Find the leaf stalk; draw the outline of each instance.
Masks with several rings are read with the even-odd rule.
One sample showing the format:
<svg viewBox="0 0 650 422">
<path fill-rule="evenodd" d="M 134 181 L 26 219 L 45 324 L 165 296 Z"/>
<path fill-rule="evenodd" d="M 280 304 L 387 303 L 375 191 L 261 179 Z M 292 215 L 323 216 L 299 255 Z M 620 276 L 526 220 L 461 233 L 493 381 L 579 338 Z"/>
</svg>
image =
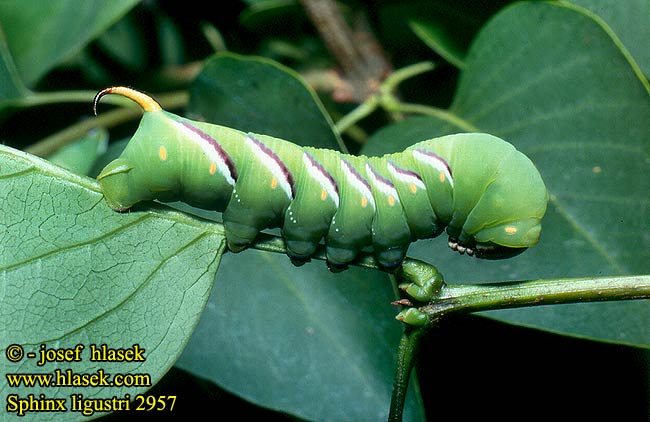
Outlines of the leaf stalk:
<svg viewBox="0 0 650 422">
<path fill-rule="evenodd" d="M 548 279 L 479 284 L 449 284 L 442 282 L 437 286 L 429 303 L 416 309 L 428 316 L 428 325 L 434 325 L 445 315 L 512 308 L 558 304 L 604 301 L 650 299 L 650 275 L 637 275 L 633 276 L 618 276 Z M 405 283 L 414 282 L 416 278 L 428 278 L 422 275 L 437 272 L 434 266 L 425 262 L 407 257 L 402 266 L 409 268 L 408 272 L 403 271 L 398 273 L 400 281 Z M 252 248 L 260 250 L 285 254 L 286 250 L 283 239 L 278 236 L 262 233 Z M 370 253 L 363 253 L 351 265 L 374 269 L 383 270 Z M 326 260 L 326 248 L 321 244 L 312 258 L 318 260 Z"/>
<path fill-rule="evenodd" d="M 429 324 L 434 324 L 443 317 L 451 314 L 545 305 L 604 301 L 650 299 L 650 275 L 630 276 L 574 278 L 547 280 L 521 281 L 502 283 L 482 284 L 444 285 L 432 302 L 417 309 L 429 316 Z"/>
<path fill-rule="evenodd" d="M 407 328 L 404 332 L 398 347 L 397 366 L 394 379 L 388 422 L 402 422 L 403 412 L 410 376 L 417 359 L 419 348 L 425 329 L 420 328 L 416 329 Z"/>
<path fill-rule="evenodd" d="M 478 128 L 469 122 L 446 110 L 423 104 L 404 103 L 398 97 L 396 92 L 400 83 L 419 74 L 433 70 L 435 67 L 434 63 L 427 61 L 404 67 L 390 74 L 384 81 L 376 93 L 368 98 L 336 123 L 336 130 L 340 135 L 361 120 L 380 108 L 391 115 L 394 120 L 401 120 L 404 114 L 419 114 L 437 118 L 467 132 L 479 132 Z"/>
</svg>

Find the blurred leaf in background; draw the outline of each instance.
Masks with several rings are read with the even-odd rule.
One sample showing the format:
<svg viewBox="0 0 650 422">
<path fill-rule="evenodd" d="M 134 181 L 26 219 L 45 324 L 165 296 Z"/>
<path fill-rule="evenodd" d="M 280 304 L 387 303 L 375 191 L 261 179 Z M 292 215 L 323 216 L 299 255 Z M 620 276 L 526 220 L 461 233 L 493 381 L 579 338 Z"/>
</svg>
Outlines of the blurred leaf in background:
<svg viewBox="0 0 650 422">
<path fill-rule="evenodd" d="M 117 0 L 109 2 L 85 2 L 77 0 L 64 0 L 53 2 L 27 2 L 15 0 L 8 0 L 0 3 L 0 24 L 4 32 L 18 74 L 25 85 L 31 87 L 47 72 L 78 52 L 91 40 L 99 35 L 137 4 L 138 0 Z"/>
</svg>

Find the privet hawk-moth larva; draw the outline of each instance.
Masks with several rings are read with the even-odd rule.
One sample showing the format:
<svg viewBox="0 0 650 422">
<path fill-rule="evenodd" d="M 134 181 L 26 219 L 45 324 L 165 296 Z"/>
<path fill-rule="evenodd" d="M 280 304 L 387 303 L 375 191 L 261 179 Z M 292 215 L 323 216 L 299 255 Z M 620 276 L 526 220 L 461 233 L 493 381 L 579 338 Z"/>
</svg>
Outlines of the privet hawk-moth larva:
<svg viewBox="0 0 650 422">
<path fill-rule="evenodd" d="M 345 268 L 364 247 L 371 247 L 379 263 L 388 270 L 401 264 L 411 241 L 438 236 L 446 227 L 450 247 L 460 252 L 491 259 L 513 256 L 538 242 L 547 202 L 547 192 L 540 175 L 531 161 L 507 142 L 488 134 L 468 133 L 446 136 L 417 143 L 402 152 L 378 157 L 351 156 L 331 150 L 303 147 L 272 137 L 244 132 L 221 126 L 188 120 L 165 111 L 150 96 L 126 87 L 110 87 L 99 92 L 94 99 L 95 110 L 102 95 L 115 93 L 126 96 L 142 106 L 144 114 L 139 127 L 120 157 L 108 164 L 97 178 L 110 208 L 123 212 L 140 201 L 157 199 L 164 202 L 180 200 L 193 206 L 222 212 L 228 245 L 235 253 L 249 246 L 263 228 L 281 227 L 289 256 L 296 265 L 307 262 L 321 240 L 325 239 L 328 263 L 332 269 Z"/>
</svg>

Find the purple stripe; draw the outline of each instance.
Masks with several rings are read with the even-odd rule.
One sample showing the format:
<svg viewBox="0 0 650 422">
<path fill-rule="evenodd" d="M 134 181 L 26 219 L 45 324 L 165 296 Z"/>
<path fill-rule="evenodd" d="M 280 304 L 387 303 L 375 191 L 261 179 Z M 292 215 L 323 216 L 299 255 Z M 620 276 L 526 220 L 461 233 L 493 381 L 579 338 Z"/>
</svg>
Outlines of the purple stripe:
<svg viewBox="0 0 650 422">
<path fill-rule="evenodd" d="M 270 149 L 261 141 L 249 134 L 248 136 L 265 154 L 273 159 L 277 163 L 290 186 L 292 199 L 295 199 L 295 189 L 294 180 L 292 174 L 281 159 Z"/>
<path fill-rule="evenodd" d="M 372 165 L 368 164 L 368 165 L 370 169 L 373 174 L 373 176 L 381 182 L 385 184 L 394 189 L 395 189 L 395 187 L 391 180 L 385 178 L 380 174 L 376 171 Z"/>
<path fill-rule="evenodd" d="M 396 172 L 403 175 L 416 178 L 417 179 L 421 182 L 422 182 L 422 178 L 417 173 L 407 169 L 402 168 L 396 165 L 393 161 L 389 161 L 389 162 Z"/>
<path fill-rule="evenodd" d="M 372 191 L 371 186 L 367 180 L 359 173 L 357 172 L 356 168 L 351 165 L 347 160 L 343 159 L 340 160 L 345 163 L 348 167 L 353 175 L 360 181 L 363 183 L 368 190 Z"/>
<path fill-rule="evenodd" d="M 339 194 L 339 190 L 338 185 L 336 181 L 328 171 L 317 161 L 308 153 L 305 151 L 304 153 L 312 165 L 318 169 L 330 182 L 334 187 L 335 191 L 337 195 Z"/>
<path fill-rule="evenodd" d="M 194 126 L 186 122 L 181 121 L 180 123 L 185 127 L 197 135 L 203 140 L 213 147 L 213 148 L 221 158 L 229 169 L 231 176 L 234 180 L 237 180 L 238 175 L 236 167 L 234 163 L 228 154 L 224 151 L 216 140 L 206 133 L 202 131 Z"/>
<path fill-rule="evenodd" d="M 436 154 L 432 152 L 426 150 L 418 149 L 414 149 L 416 150 L 420 153 L 421 153 L 430 157 L 436 158 L 444 164 L 449 174 L 453 176 L 450 168 L 447 162 L 443 158 Z"/>
</svg>

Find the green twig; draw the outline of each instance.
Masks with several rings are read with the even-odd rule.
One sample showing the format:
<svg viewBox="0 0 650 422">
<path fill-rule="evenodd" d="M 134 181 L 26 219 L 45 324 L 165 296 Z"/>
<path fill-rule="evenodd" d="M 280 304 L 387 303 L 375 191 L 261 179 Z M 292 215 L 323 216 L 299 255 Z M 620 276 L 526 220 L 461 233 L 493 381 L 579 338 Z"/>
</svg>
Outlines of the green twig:
<svg viewBox="0 0 650 422">
<path fill-rule="evenodd" d="M 126 107 L 107 112 L 96 118 L 87 118 L 39 141 L 25 148 L 25 152 L 42 157 L 46 157 L 73 141 L 82 137 L 89 131 L 98 127 L 111 127 L 138 117 L 142 112 L 139 108 L 131 107 Z"/>
<path fill-rule="evenodd" d="M 435 63 L 428 61 L 413 64 L 397 70 L 386 77 L 380 88 L 380 92 L 384 95 L 392 95 L 396 92 L 398 85 L 406 80 L 418 75 L 431 71 L 435 68 Z"/>
<path fill-rule="evenodd" d="M 650 299 L 650 275 L 640 276 L 606 277 L 527 281 L 471 285 L 446 285 L 434 267 L 424 262 L 407 258 L 398 274 L 403 287 L 411 284 L 421 287 L 420 292 L 432 299 L 430 304 L 417 308 L 412 306 L 410 300 L 403 300 L 394 303 L 409 306 L 396 317 L 400 320 L 407 322 L 407 327 L 400 343 L 389 417 L 389 421 L 401 421 L 409 378 L 414 364 L 420 339 L 426 330 L 436 326 L 442 318 L 448 315 L 509 308 L 583 302 L 642 299 Z M 281 237 L 264 234 L 252 248 L 279 253 L 286 253 L 284 241 Z M 362 254 L 360 258 L 351 264 L 368 268 L 381 269 L 371 254 Z M 327 260 L 325 247 L 321 245 L 313 258 L 319 260 Z"/>
<path fill-rule="evenodd" d="M 112 104 L 127 105 L 125 107 L 103 113 L 95 118 L 83 120 L 37 142 L 26 148 L 26 152 L 43 157 L 48 156 L 63 146 L 83 136 L 89 131 L 98 127 L 112 127 L 139 117 L 142 113 L 141 109 L 135 106 L 129 101 L 125 103 L 123 98 L 114 96 L 105 98 Z M 39 94 L 28 102 L 26 97 L 23 104 L 31 106 L 64 101 L 83 101 L 91 105 L 95 92 L 80 91 L 72 93 L 61 93 Z M 189 98 L 187 92 L 183 91 L 174 92 L 156 96 L 161 105 L 168 109 L 178 108 L 187 104 Z M 120 101 L 116 101 L 113 97 L 117 97 Z"/>
<path fill-rule="evenodd" d="M 403 281 L 408 282 L 419 278 L 424 281 L 433 280 L 431 304 L 416 308 L 409 308 L 427 315 L 429 324 L 434 324 L 442 317 L 451 314 L 543 305 L 601 301 L 643 299 L 650 299 L 650 275 L 609 277 L 577 278 L 528 281 L 519 281 L 503 283 L 449 285 L 432 277 L 438 272 L 433 266 L 425 262 L 407 257 L 398 273 Z M 252 247 L 255 249 L 285 254 L 286 250 L 284 240 L 278 236 L 263 233 Z M 370 253 L 361 253 L 359 258 L 350 265 L 376 269 L 382 269 Z M 312 258 L 318 260 L 326 260 L 326 248 L 321 244 Z"/>
<path fill-rule="evenodd" d="M 425 72 L 433 70 L 435 66 L 432 62 L 422 62 L 397 70 L 385 79 L 377 93 L 370 97 L 336 123 L 336 129 L 339 135 L 358 122 L 380 108 L 398 118 L 405 114 L 419 114 L 434 117 L 446 122 L 464 131 L 471 132 L 479 132 L 478 128 L 469 122 L 446 110 L 422 104 L 403 103 L 395 94 L 399 84 L 408 79 Z"/>
<path fill-rule="evenodd" d="M 61 103 L 91 103 L 96 91 L 77 90 L 71 91 L 60 91 L 37 93 L 39 92 L 31 92 L 27 95 L 23 97 L 12 100 L 9 105 L 21 108 L 40 106 Z M 128 99 L 115 96 L 111 98 L 107 98 L 107 103 L 126 106 L 131 105 Z"/>
<path fill-rule="evenodd" d="M 430 323 L 434 324 L 442 317 L 450 314 L 544 305 L 602 301 L 642 299 L 650 299 L 650 275 L 635 276 L 603 277 L 543 280 L 471 285 L 444 285 L 430 304 L 417 309 L 427 315 Z"/>
<path fill-rule="evenodd" d="M 415 329 L 407 328 L 404 332 L 398 347 L 397 364 L 393 386 L 389 416 L 388 420 L 392 422 L 398 422 L 402 421 L 403 410 L 407 393 L 410 376 L 417 358 L 419 348 L 425 329 Z"/>
<path fill-rule="evenodd" d="M 263 251 L 285 254 L 287 252 L 284 239 L 281 237 L 265 233 L 260 233 L 251 248 Z M 382 269 L 372 254 L 365 253 L 361 253 L 357 259 L 350 264 L 350 265 L 373 269 Z M 320 245 L 312 257 L 312 259 L 326 261 L 327 259 L 325 245 Z"/>
<path fill-rule="evenodd" d="M 478 128 L 469 122 L 446 110 L 426 105 L 397 102 L 389 104 L 385 108 L 390 112 L 396 112 L 412 114 L 419 114 L 434 117 L 446 122 L 456 127 L 461 130 L 468 132 L 479 132 Z"/>
<path fill-rule="evenodd" d="M 380 103 L 378 96 L 373 95 L 350 112 L 344 116 L 335 124 L 335 128 L 339 135 L 341 134 L 361 120 L 369 115 L 376 110 Z"/>
</svg>

